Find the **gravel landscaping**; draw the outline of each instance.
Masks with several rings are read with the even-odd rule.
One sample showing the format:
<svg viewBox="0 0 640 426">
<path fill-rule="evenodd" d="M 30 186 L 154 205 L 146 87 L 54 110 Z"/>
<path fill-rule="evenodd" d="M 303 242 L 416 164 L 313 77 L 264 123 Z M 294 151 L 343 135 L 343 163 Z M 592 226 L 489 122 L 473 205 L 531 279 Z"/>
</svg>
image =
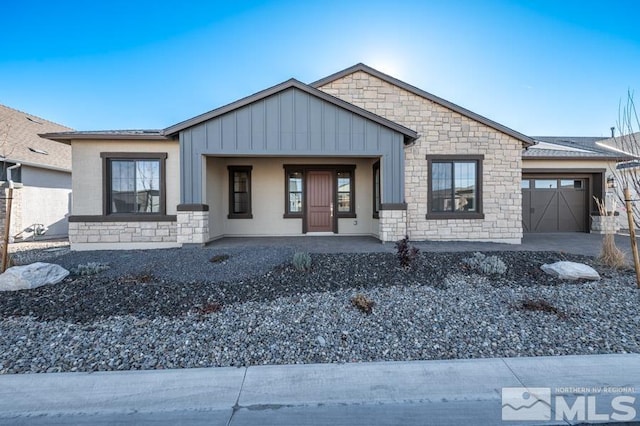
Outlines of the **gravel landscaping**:
<svg viewBox="0 0 640 426">
<path fill-rule="evenodd" d="M 601 266 L 593 258 L 549 252 L 492 252 L 508 266 L 503 274 L 485 274 L 468 263 L 473 253 L 421 253 L 409 268 L 402 268 L 394 253 L 313 254 L 310 271 L 297 271 L 291 264 L 294 249 L 255 246 L 250 248 L 135 251 L 71 252 L 63 248 L 48 253 L 45 259 L 71 269 L 90 262 L 107 263 L 110 268 L 92 276 L 71 276 L 58 285 L 25 291 L 0 293 L 0 373 L 120 370 L 295 363 L 346 362 L 640 352 L 640 291 L 635 288 L 635 275 L 630 271 L 615 271 Z M 580 261 L 596 268 L 604 278 L 597 282 L 563 282 L 540 271 L 540 265 L 560 260 Z M 38 249 L 14 254 L 16 264 L 39 260 Z M 362 312 L 351 300 L 356 296 L 373 303 L 371 313 Z"/>
</svg>

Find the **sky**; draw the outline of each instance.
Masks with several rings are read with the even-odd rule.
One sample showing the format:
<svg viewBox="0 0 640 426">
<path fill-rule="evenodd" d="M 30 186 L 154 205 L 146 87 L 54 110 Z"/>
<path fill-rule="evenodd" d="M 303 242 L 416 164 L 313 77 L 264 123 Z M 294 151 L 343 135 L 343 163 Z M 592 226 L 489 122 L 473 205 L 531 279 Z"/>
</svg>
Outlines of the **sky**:
<svg viewBox="0 0 640 426">
<path fill-rule="evenodd" d="M 417 1 L 311 1 L 192 1 L 170 2 L 141 0 L 77 1 L 6 1 L 0 15 L 0 103 L 79 130 L 154 129 L 167 127 L 292 78 L 309 83 L 361 62 L 529 136 L 608 136 L 630 91 L 640 100 L 640 2 L 634 0 L 572 1 L 427 0 Z"/>
</svg>

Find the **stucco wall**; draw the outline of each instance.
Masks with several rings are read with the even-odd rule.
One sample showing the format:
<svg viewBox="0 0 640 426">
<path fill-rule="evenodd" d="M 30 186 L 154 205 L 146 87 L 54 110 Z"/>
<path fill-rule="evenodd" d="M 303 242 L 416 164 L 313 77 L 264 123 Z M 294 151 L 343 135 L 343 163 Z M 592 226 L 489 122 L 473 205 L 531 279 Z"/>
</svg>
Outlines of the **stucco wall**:
<svg viewBox="0 0 640 426">
<path fill-rule="evenodd" d="M 358 71 L 319 88 L 327 93 L 359 106 L 416 131 L 420 136 L 414 145 L 405 149 L 405 198 L 408 206 L 407 215 L 407 232 L 412 240 L 468 240 L 519 243 L 522 237 L 521 210 L 521 157 L 522 143 L 514 138 L 450 110 L 422 97 L 418 96 L 361 71 Z M 483 168 L 483 207 L 484 219 L 471 219 L 439 220 L 425 219 L 427 212 L 428 185 L 427 154 L 437 154 L 484 155 Z"/>
<path fill-rule="evenodd" d="M 101 152 L 148 152 L 167 153 L 166 166 L 166 213 L 171 215 L 176 214 L 176 208 L 180 200 L 179 188 L 180 164 L 179 145 L 178 141 L 142 141 L 138 140 L 126 141 L 83 141 L 72 141 L 72 166 L 73 174 L 79 178 L 73 179 L 73 196 L 72 215 L 103 215 L 103 170 Z"/>
<path fill-rule="evenodd" d="M 209 157 L 206 161 L 206 187 L 204 196 L 209 207 L 209 231 L 211 240 L 223 236 L 247 236 L 302 235 L 302 218 L 283 218 L 285 203 L 285 172 L 283 166 L 287 164 L 310 164 L 314 165 L 329 164 L 338 164 L 355 165 L 356 218 L 339 218 L 338 223 L 338 234 L 351 235 L 377 235 L 377 220 L 372 219 L 372 165 L 374 160 L 369 158 L 275 158 L 263 157 L 243 158 Z M 231 165 L 244 166 L 249 165 L 253 167 L 251 174 L 252 190 L 252 219 L 227 219 L 229 198 L 227 167 Z"/>
<path fill-rule="evenodd" d="M 68 232 L 68 223 L 67 219 L 71 208 L 72 197 L 71 192 L 71 173 L 24 166 L 22 172 L 23 187 L 22 191 L 22 210 L 21 225 L 23 229 L 34 224 L 42 224 L 49 228 L 45 236 L 66 236 Z M 24 234 L 29 237 L 32 234 Z"/>
</svg>

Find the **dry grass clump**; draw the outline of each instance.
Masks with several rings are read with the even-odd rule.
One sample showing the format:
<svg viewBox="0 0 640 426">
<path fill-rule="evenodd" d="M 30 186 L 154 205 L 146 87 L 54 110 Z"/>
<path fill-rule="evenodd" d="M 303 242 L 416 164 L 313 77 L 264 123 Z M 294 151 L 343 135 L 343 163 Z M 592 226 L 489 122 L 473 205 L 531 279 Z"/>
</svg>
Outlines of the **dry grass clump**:
<svg viewBox="0 0 640 426">
<path fill-rule="evenodd" d="M 598 260 L 607 266 L 617 269 L 623 269 L 628 267 L 625 253 L 616 246 L 615 241 L 615 235 L 611 233 L 606 233 L 603 238 L 601 250 Z M 608 216 L 608 212 L 605 203 L 605 201 L 594 197 L 598 209 L 601 216 Z"/>
</svg>

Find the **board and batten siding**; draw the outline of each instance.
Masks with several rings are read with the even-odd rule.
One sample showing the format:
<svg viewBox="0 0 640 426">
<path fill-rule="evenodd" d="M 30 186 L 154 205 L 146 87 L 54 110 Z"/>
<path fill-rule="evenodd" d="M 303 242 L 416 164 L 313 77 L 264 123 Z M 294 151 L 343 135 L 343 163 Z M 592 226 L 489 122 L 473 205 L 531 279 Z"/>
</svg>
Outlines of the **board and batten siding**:
<svg viewBox="0 0 640 426">
<path fill-rule="evenodd" d="M 289 156 L 330 157 L 381 157 L 383 203 L 404 203 L 404 169 L 403 134 L 295 88 L 290 88 L 194 126 L 180 131 L 181 179 L 181 203 L 188 204 L 207 203 L 202 198 L 202 187 L 204 156 Z"/>
</svg>

